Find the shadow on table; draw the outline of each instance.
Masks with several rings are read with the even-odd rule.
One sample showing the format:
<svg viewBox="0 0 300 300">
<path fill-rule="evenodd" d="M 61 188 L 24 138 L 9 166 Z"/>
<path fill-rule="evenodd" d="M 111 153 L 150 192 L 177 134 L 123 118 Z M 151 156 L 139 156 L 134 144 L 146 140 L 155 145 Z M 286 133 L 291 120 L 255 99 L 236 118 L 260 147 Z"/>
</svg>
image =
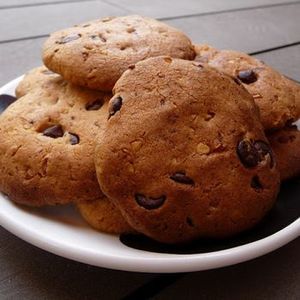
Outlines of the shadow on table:
<svg viewBox="0 0 300 300">
<path fill-rule="evenodd" d="M 193 273 L 163 275 L 155 274 L 133 273 L 103 269 L 90 266 L 68 260 L 43 251 L 16 238 L 12 237 L 9 233 L 0 231 L 0 237 L 6 234 L 9 244 L 4 247 L 0 246 L 0 261 L 1 265 L 0 282 L 0 295 L 11 299 L 99 299 L 147 299 L 151 298 L 160 299 L 268 299 L 296 299 L 300 292 L 299 284 L 300 280 L 300 262 L 299 258 L 300 244 L 300 239 L 270 254 L 254 260 L 234 266 L 220 269 Z M 2 295 L 4 290 L 6 294 Z"/>
<path fill-rule="evenodd" d="M 91 266 L 65 259 L 39 249 L 11 235 L 11 234 L 0 228 L 0 234 L 1 242 L 6 242 L 0 246 L 0 263 L 1 267 L 0 278 L 0 299 L 67 299 L 119 299 L 136 289 L 156 276 L 152 274 L 147 274 L 133 273 L 103 269 Z"/>
</svg>

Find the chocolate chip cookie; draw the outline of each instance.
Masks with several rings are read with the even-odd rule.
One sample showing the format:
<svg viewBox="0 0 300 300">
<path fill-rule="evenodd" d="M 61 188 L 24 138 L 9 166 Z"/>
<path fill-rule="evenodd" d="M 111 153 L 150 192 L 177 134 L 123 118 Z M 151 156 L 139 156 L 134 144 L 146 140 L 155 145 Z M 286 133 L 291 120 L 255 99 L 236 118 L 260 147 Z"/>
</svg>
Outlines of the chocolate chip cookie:
<svg viewBox="0 0 300 300">
<path fill-rule="evenodd" d="M 67 80 L 75 84 L 99 90 L 111 91 L 114 84 L 124 71 L 133 64 L 148 57 L 163 55 L 186 59 L 193 59 L 195 55 L 194 49 L 188 37 L 178 30 L 156 20 L 149 18 L 136 15 L 105 18 L 85 23 L 63 30 L 53 33 L 44 44 L 43 53 L 43 59 L 46 66 L 51 70 L 62 75 Z"/>
<path fill-rule="evenodd" d="M 278 169 L 280 173 L 281 181 L 286 180 L 300 175 L 300 132 L 296 125 L 291 125 L 281 129 L 268 134 L 267 137 L 276 156 L 277 161 Z"/>
<path fill-rule="evenodd" d="M 45 88 L 51 90 L 55 89 L 57 83 L 62 82 L 64 81 L 62 77 L 60 75 L 53 72 L 48 69 L 44 66 L 43 66 L 32 69 L 28 72 L 20 82 L 17 87 L 15 91 L 16 97 L 19 98 L 36 88 L 40 88 L 38 89 Z"/>
<path fill-rule="evenodd" d="M 26 94 L 9 106 L 0 117 L 0 190 L 6 194 L 13 201 L 24 204 L 34 206 L 62 204 L 74 201 L 96 199 L 103 196 L 97 181 L 93 158 L 95 136 L 102 128 L 107 119 L 108 109 L 107 102 L 111 95 L 107 93 L 85 89 L 70 85 L 61 78 L 50 76 L 41 87 L 34 86 L 30 92 L 20 91 Z M 42 82 L 40 68 L 30 73 L 30 76 L 23 81 L 30 81 L 36 78 L 36 82 Z"/>
<path fill-rule="evenodd" d="M 141 61 L 123 74 L 114 87 L 114 95 L 109 103 L 108 121 L 106 127 L 98 137 L 95 153 L 95 161 L 98 179 L 103 191 L 121 211 L 128 223 L 136 230 L 161 242 L 172 243 L 186 242 L 199 237 L 226 237 L 250 228 L 260 220 L 273 205 L 278 191 L 279 175 L 274 157 L 259 119 L 259 113 L 251 95 L 231 77 L 201 63 L 167 57 L 157 57 Z"/>
<path fill-rule="evenodd" d="M 128 224 L 124 219 L 120 212 L 110 200 L 104 196 L 99 199 L 94 200 L 82 201 L 78 202 L 77 205 L 79 212 L 89 225 L 98 230 L 102 232 L 115 234 L 130 233 L 135 232 Z"/>
<path fill-rule="evenodd" d="M 241 82 L 244 86 L 252 95 L 256 103 L 259 107 L 261 115 L 261 120 L 266 130 L 283 128 L 286 124 L 297 120 L 300 116 L 300 85 L 284 76 L 261 61 L 241 52 L 229 50 L 218 50 L 206 45 L 197 45 L 195 48 L 197 55 L 195 59 L 196 61 L 208 63 L 211 66 L 234 77 Z"/>
</svg>

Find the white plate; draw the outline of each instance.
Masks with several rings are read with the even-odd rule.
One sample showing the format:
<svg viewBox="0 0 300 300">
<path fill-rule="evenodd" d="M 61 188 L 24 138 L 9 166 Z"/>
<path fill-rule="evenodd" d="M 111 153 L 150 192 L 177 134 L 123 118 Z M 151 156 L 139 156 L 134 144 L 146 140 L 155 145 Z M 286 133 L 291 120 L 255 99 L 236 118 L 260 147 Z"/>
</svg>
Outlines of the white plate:
<svg viewBox="0 0 300 300">
<path fill-rule="evenodd" d="M 4 195 L 0 194 L 0 224 L 9 231 L 26 241 L 45 250 L 64 257 L 92 265 L 114 269 L 142 272 L 158 272 L 163 273 L 197 271 L 227 266 L 255 258 L 274 250 L 286 244 L 300 235 L 300 203 L 297 198 L 300 193 L 300 182 L 295 181 L 283 188 L 283 194 L 281 194 L 279 204 L 275 211 L 263 225 L 242 236 L 228 242 L 202 243 L 198 243 L 199 253 L 191 254 L 174 254 L 145 251 L 129 247 L 123 244 L 118 237 L 97 232 L 86 225 L 81 219 L 73 207 L 52 207 L 39 209 L 25 208 L 11 203 Z M 0 94 L 7 94 L 14 95 L 14 89 L 21 78 L 17 78 L 0 89 Z M 210 249 L 209 252 L 205 252 L 205 248 Z"/>
</svg>

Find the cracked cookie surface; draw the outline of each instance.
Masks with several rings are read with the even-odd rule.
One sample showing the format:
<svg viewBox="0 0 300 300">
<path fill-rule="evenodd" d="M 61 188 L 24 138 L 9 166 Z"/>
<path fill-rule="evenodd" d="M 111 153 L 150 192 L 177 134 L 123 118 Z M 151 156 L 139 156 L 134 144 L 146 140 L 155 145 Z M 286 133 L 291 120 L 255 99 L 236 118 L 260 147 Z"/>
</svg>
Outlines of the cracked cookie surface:
<svg viewBox="0 0 300 300">
<path fill-rule="evenodd" d="M 108 121 L 105 129 L 98 137 L 95 153 L 95 161 L 98 179 L 103 191 L 121 211 L 127 221 L 134 229 L 161 242 L 172 243 L 186 242 L 199 237 L 226 237 L 247 229 L 255 225 L 273 205 L 279 187 L 279 175 L 273 155 L 259 120 L 258 110 L 250 94 L 230 77 L 200 63 L 166 57 L 158 57 L 144 60 L 125 72 L 115 85 L 112 98 L 109 103 Z"/>
<path fill-rule="evenodd" d="M 130 16 L 105 18 L 88 22 L 63 30 L 53 33 L 44 44 L 43 53 L 43 59 L 46 66 L 55 72 L 60 74 L 67 80 L 75 84 L 99 90 L 111 90 L 114 84 L 124 71 L 133 64 L 148 57 L 163 55 L 186 59 L 193 59 L 195 55 L 194 49 L 188 37 L 178 30 L 156 20 L 149 18 L 136 15 Z"/>
<path fill-rule="evenodd" d="M 208 63 L 209 65 L 238 79 L 253 97 L 255 102 L 259 106 L 262 124 L 266 130 L 277 129 L 283 128 L 287 124 L 300 118 L 300 85 L 296 82 L 289 79 L 261 61 L 244 53 L 231 50 L 219 50 L 207 45 L 196 45 L 195 50 L 197 54 L 195 60 L 201 62 Z"/>
<path fill-rule="evenodd" d="M 42 72 L 46 69 L 42 67 L 30 72 L 24 79 L 18 89 L 19 96 L 25 95 L 8 107 L 0 117 L 0 189 L 12 200 L 23 204 L 35 206 L 61 204 L 83 200 L 98 199 L 102 194 L 98 184 L 93 160 L 95 136 L 102 129 L 108 113 L 107 102 L 111 96 L 110 94 L 73 86 L 64 81 L 61 76 L 50 74 L 46 75 Z"/>
</svg>

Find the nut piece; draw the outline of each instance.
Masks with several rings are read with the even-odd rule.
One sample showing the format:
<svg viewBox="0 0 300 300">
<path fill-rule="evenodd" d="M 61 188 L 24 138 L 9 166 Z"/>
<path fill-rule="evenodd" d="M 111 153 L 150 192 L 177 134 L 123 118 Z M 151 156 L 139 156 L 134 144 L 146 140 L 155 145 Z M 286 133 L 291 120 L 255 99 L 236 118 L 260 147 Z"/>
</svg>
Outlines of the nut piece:
<svg viewBox="0 0 300 300">
<path fill-rule="evenodd" d="M 210 152 L 210 147 L 207 145 L 203 143 L 199 143 L 197 146 L 196 151 L 197 149 L 197 153 L 202 155 L 207 154 Z"/>
<path fill-rule="evenodd" d="M 142 141 L 140 140 L 136 140 L 132 142 L 131 141 L 131 146 L 133 151 L 137 152 L 142 146 Z"/>
</svg>

